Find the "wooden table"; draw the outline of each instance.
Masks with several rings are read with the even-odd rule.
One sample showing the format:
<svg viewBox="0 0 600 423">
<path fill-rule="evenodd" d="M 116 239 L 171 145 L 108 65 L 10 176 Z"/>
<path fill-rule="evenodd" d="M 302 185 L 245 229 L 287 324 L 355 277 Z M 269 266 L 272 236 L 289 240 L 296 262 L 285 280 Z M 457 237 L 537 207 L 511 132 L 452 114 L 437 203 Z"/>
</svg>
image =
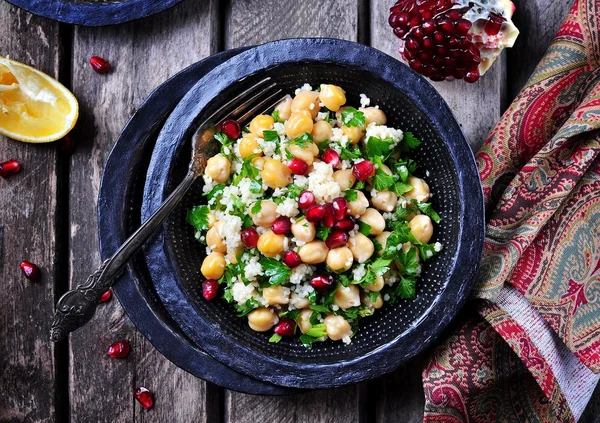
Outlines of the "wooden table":
<svg viewBox="0 0 600 423">
<path fill-rule="evenodd" d="M 72 156 L 60 154 L 55 145 L 28 145 L 4 139 L 0 140 L 0 161 L 17 158 L 25 167 L 19 175 L 0 181 L 0 277 L 2 292 L 0 306 L 0 421 L 19 422 L 144 422 L 421 422 L 423 395 L 420 377 L 421 359 L 417 358 L 387 377 L 354 386 L 287 397 L 257 397 L 224 390 L 190 375 L 163 358 L 133 326 L 116 300 L 101 307 L 91 325 L 71 336 L 69 343 L 54 345 L 48 342 L 48 329 L 56 298 L 69 287 L 84 280 L 99 263 L 97 240 L 96 202 L 103 166 L 110 150 L 124 124 L 151 90 L 182 68 L 217 51 L 288 37 L 313 36 L 337 37 L 369 44 L 397 57 L 397 42 L 386 22 L 391 0 L 187 0 L 169 11 L 138 22 L 107 28 L 74 27 L 33 16 L 0 0 L 0 53 L 34 66 L 58 78 L 75 93 L 81 104 L 80 122 L 71 136 L 76 146 Z M 570 7 L 571 0 L 517 0 L 516 24 L 523 31 L 517 43 L 475 86 L 460 82 L 435 84 L 456 114 L 471 145 L 476 150 L 512 98 L 516 95 L 538 62 Z M 129 338 L 133 350 L 127 360 L 110 360 L 104 352 L 113 339 Z M 156 406 L 150 411 L 141 409 L 132 396 L 133 388 L 143 385 L 155 392 Z M 20 275 L 19 264 L 24 258 L 42 266 L 43 279 L 35 284 Z M 94 73 L 87 62 L 93 54 L 110 59 L 115 71 L 103 76 Z M 599 389 L 581 421 L 598 421 Z"/>
</svg>

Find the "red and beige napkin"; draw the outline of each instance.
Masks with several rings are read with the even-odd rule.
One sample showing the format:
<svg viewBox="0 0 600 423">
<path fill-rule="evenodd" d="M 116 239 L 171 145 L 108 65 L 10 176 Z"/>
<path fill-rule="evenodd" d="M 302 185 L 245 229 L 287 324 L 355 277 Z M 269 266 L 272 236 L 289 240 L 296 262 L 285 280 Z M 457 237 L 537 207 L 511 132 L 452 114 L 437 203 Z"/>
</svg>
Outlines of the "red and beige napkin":
<svg viewBox="0 0 600 423">
<path fill-rule="evenodd" d="M 487 219 L 485 250 L 473 299 L 462 314 L 457 325 L 432 352 L 423 371 L 426 422 L 573 422 L 579 419 L 600 377 L 600 4 L 600 0 L 577 0 L 545 56 L 524 88 L 495 127 L 476 157 L 485 196 Z"/>
</svg>

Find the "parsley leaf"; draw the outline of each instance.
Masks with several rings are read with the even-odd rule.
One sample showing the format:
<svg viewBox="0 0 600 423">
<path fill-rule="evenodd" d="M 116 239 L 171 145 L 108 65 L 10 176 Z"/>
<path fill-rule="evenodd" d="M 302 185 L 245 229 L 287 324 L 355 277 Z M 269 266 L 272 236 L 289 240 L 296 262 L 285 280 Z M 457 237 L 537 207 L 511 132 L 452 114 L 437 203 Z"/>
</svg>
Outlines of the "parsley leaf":
<svg viewBox="0 0 600 423">
<path fill-rule="evenodd" d="M 236 305 L 236 309 L 238 313 L 237 316 L 240 317 L 246 316 L 248 314 L 253 310 L 259 307 L 260 307 L 260 305 L 254 297 L 250 297 L 244 304 L 240 305 Z"/>
<path fill-rule="evenodd" d="M 329 313 L 330 311 L 329 307 L 322 305 L 310 305 L 309 308 L 314 311 L 316 311 L 322 313 Z"/>
<path fill-rule="evenodd" d="M 268 258 L 266 257 L 262 259 L 261 258 L 260 263 L 263 269 L 265 277 L 269 278 L 268 282 L 271 286 L 278 285 L 290 278 L 291 272 L 290 268 L 280 261 L 273 258 Z"/>
<path fill-rule="evenodd" d="M 396 294 L 402 299 L 416 299 L 416 282 L 414 278 L 406 278 L 400 275 L 400 281 L 396 289 Z"/>
<path fill-rule="evenodd" d="M 326 335 L 326 325 L 323 323 L 319 323 L 321 324 L 313 325 L 312 327 L 306 334 L 313 337 L 318 338 L 320 338 Z"/>
<path fill-rule="evenodd" d="M 378 257 L 373 263 L 369 265 L 369 268 L 376 273 L 381 276 L 387 272 L 390 268 L 390 264 L 392 263 L 392 259 L 386 259 L 382 257 Z"/>
<path fill-rule="evenodd" d="M 262 203 L 261 201 L 257 201 L 252 207 L 250 212 L 253 214 L 257 214 L 261 211 L 262 207 Z"/>
<path fill-rule="evenodd" d="M 282 336 L 275 333 L 270 337 L 269 342 L 270 343 L 277 343 L 281 341 L 282 337 Z"/>
<path fill-rule="evenodd" d="M 287 197 L 292 199 L 296 199 L 300 197 L 299 196 L 304 190 L 304 189 L 294 184 L 292 184 L 287 186 Z"/>
<path fill-rule="evenodd" d="M 331 230 L 331 228 L 328 228 L 324 226 L 319 226 L 316 233 L 316 237 L 324 241 L 326 241 L 329 234 Z"/>
<path fill-rule="evenodd" d="M 341 120 L 344 125 L 350 127 L 355 127 L 359 126 L 361 127 L 365 127 L 366 121 L 364 113 L 352 107 L 347 107 L 343 110 Z"/>
<path fill-rule="evenodd" d="M 423 213 L 431 218 L 435 223 L 439 223 L 441 219 L 441 218 L 433 208 L 431 204 L 430 203 L 426 203 L 418 202 L 416 205 L 422 213 Z"/>
<path fill-rule="evenodd" d="M 293 310 L 287 310 L 283 312 L 279 313 L 279 317 L 284 318 L 288 318 L 292 320 L 297 321 L 298 319 L 299 313 L 300 315 L 301 310 L 295 309 Z"/>
<path fill-rule="evenodd" d="M 380 166 L 376 171 L 372 181 L 374 188 L 378 191 L 388 190 L 396 182 L 393 176 L 387 174 Z"/>
<path fill-rule="evenodd" d="M 371 291 L 367 293 L 367 296 L 371 302 L 371 303 L 375 303 L 378 299 L 379 295 L 379 292 Z"/>
<path fill-rule="evenodd" d="M 394 150 L 389 148 L 392 147 L 394 142 L 393 139 L 389 138 L 383 139 L 376 137 L 371 136 L 367 141 L 366 146 L 365 144 L 366 152 L 368 157 L 378 157 L 385 161 L 390 155 Z"/>
<path fill-rule="evenodd" d="M 308 143 L 312 143 L 314 141 L 313 140 L 312 136 L 308 133 L 304 133 L 304 134 L 296 138 L 292 139 L 288 141 L 288 144 L 294 144 L 299 146 L 303 149 Z"/>
<path fill-rule="evenodd" d="M 392 187 L 392 191 L 398 195 L 400 196 L 412 190 L 413 189 L 412 185 L 407 184 L 402 182 L 396 182 Z"/>
<path fill-rule="evenodd" d="M 207 205 L 205 205 L 195 207 L 187 212 L 186 219 L 187 223 L 191 224 L 197 231 L 206 230 L 208 229 L 208 216 L 210 211 Z"/>
<path fill-rule="evenodd" d="M 372 226 L 362 221 L 359 221 L 359 232 L 366 236 L 368 236 L 372 228 Z"/>
<path fill-rule="evenodd" d="M 256 180 L 252 180 L 250 186 L 250 192 L 251 192 L 255 194 L 261 194 L 262 192 L 262 185 L 258 182 Z"/>
<path fill-rule="evenodd" d="M 403 151 L 408 151 L 416 148 L 420 146 L 421 145 L 421 141 L 414 136 L 411 132 L 405 132 L 402 141 Z"/>
<path fill-rule="evenodd" d="M 364 181 L 359 181 L 354 185 L 354 189 L 357 190 L 363 190 L 365 188 L 366 184 L 366 182 Z"/>
<path fill-rule="evenodd" d="M 350 160 L 357 159 L 362 157 L 362 154 L 359 147 L 356 145 L 354 145 L 350 147 L 341 147 L 340 158 L 343 160 Z"/>
<path fill-rule="evenodd" d="M 398 267 L 402 274 L 410 276 L 417 276 L 420 272 L 420 266 L 417 254 L 417 247 L 412 247 L 405 253 L 401 248 L 396 256 Z"/>
<path fill-rule="evenodd" d="M 244 178 L 248 178 L 252 180 L 256 180 L 260 174 L 260 170 L 252 165 L 252 159 L 257 156 L 253 154 L 243 160 L 242 168 L 240 173 L 233 178 L 233 184 L 236 185 Z"/>
<path fill-rule="evenodd" d="M 319 150 L 319 156 L 321 156 L 324 152 L 326 150 L 329 148 L 330 141 L 329 140 L 325 140 L 317 144 L 317 146 Z"/>
<path fill-rule="evenodd" d="M 276 130 L 264 130 L 263 133 L 263 139 L 267 142 L 279 142 L 279 136 Z"/>
<path fill-rule="evenodd" d="M 348 189 L 343 193 L 345 197 L 348 202 L 354 201 L 357 199 L 358 195 L 357 196 L 357 191 L 352 189 Z"/>
<path fill-rule="evenodd" d="M 204 193 L 203 195 L 206 196 L 208 201 L 209 201 L 218 196 L 221 194 L 225 187 L 226 186 L 222 184 L 218 184 L 212 188 L 208 193 Z"/>
<path fill-rule="evenodd" d="M 283 123 L 284 122 L 283 119 L 281 119 L 279 112 L 279 110 L 274 110 L 271 115 L 275 122 Z"/>
</svg>

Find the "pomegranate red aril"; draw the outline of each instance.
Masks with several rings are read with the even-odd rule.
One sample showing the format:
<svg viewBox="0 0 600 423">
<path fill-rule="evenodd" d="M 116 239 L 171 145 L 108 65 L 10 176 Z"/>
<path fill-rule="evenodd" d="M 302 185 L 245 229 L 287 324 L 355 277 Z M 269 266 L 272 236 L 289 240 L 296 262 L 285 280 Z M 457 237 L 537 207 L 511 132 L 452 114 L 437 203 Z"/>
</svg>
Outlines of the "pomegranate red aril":
<svg viewBox="0 0 600 423">
<path fill-rule="evenodd" d="M 112 358 L 124 358 L 128 356 L 130 352 L 130 345 L 127 340 L 119 340 L 110 345 L 108 349 L 107 354 Z"/>
<path fill-rule="evenodd" d="M 289 233 L 291 229 L 291 221 L 289 217 L 285 216 L 279 216 L 273 223 L 271 228 L 273 232 L 274 233 L 280 235 L 285 235 Z"/>
<path fill-rule="evenodd" d="M 334 210 L 332 204 L 329 203 L 325 205 L 325 212 L 322 221 L 323 225 L 328 228 L 332 228 L 334 225 L 336 221 L 334 214 Z"/>
<path fill-rule="evenodd" d="M 301 209 L 305 209 L 310 207 L 314 205 L 315 203 L 315 197 L 313 193 L 309 191 L 304 191 L 299 195 L 298 204 L 299 208 Z"/>
<path fill-rule="evenodd" d="M 21 170 L 21 166 L 19 162 L 18 161 L 13 159 L 2 163 L 0 163 L 0 176 L 5 177 L 11 176 L 17 173 Z"/>
<path fill-rule="evenodd" d="M 333 168 L 339 168 L 341 164 L 341 159 L 339 154 L 335 150 L 331 149 L 326 149 L 323 153 L 321 157 L 321 160 L 326 163 L 330 164 Z"/>
<path fill-rule="evenodd" d="M 298 253 L 294 251 L 290 250 L 289 250 L 284 253 L 284 254 L 282 259 L 285 265 L 289 267 L 290 268 L 295 268 L 299 266 L 302 262 L 302 261 Z"/>
<path fill-rule="evenodd" d="M 334 228 L 345 232 L 348 232 L 354 229 L 355 225 L 355 223 L 352 217 L 348 216 L 343 219 L 342 219 L 335 223 Z"/>
<path fill-rule="evenodd" d="M 99 56 L 92 56 L 90 59 L 90 64 L 94 71 L 100 74 L 104 74 L 110 71 L 111 70 L 111 66 L 109 62 L 105 59 Z"/>
<path fill-rule="evenodd" d="M 290 337 L 294 335 L 296 324 L 293 320 L 289 319 L 281 319 L 277 325 L 275 326 L 274 331 L 277 334 L 281 336 Z"/>
<path fill-rule="evenodd" d="M 38 266 L 30 262 L 26 261 L 22 261 L 20 265 L 20 267 L 25 277 L 30 280 L 35 281 L 39 279 L 40 273 Z"/>
<path fill-rule="evenodd" d="M 151 391 L 144 387 L 138 387 L 134 392 L 134 397 L 140 404 L 143 408 L 148 409 L 152 408 L 154 404 L 154 400 Z"/>
<path fill-rule="evenodd" d="M 254 227 L 250 227 L 245 229 L 244 229 L 241 234 L 241 239 L 243 244 L 249 249 L 254 248 L 257 246 L 259 235 L 257 231 Z"/>
<path fill-rule="evenodd" d="M 340 220 L 344 218 L 346 214 L 348 206 L 348 202 L 345 197 L 338 197 L 333 200 L 332 201 L 332 205 L 335 219 Z"/>
<path fill-rule="evenodd" d="M 202 284 L 202 293 L 204 298 L 209 301 L 215 298 L 217 295 L 219 289 L 219 285 L 217 281 L 214 279 L 206 279 Z"/>
<path fill-rule="evenodd" d="M 465 81 L 469 83 L 473 83 L 477 81 L 479 79 L 480 75 L 478 70 L 476 69 L 474 69 L 474 70 L 467 72 L 464 78 Z"/>
<path fill-rule="evenodd" d="M 59 142 L 58 146 L 61 152 L 65 154 L 71 154 L 73 150 L 73 146 L 71 138 L 67 135 L 66 136 L 62 138 Z"/>
<path fill-rule="evenodd" d="M 316 222 L 321 221 L 324 217 L 326 212 L 326 208 L 325 205 L 317 205 L 309 208 L 305 211 L 305 215 L 306 219 L 310 222 Z"/>
<path fill-rule="evenodd" d="M 230 119 L 226 119 L 228 120 L 223 121 L 221 125 L 221 131 L 228 137 L 236 141 L 241 135 L 242 130 L 239 124 L 236 120 Z"/>
<path fill-rule="evenodd" d="M 315 290 L 320 291 L 324 291 L 330 288 L 333 284 L 334 280 L 332 275 L 315 275 L 310 279 L 310 284 Z"/>
<path fill-rule="evenodd" d="M 333 229 L 329 234 L 326 240 L 326 244 L 329 249 L 339 248 L 345 246 L 347 243 L 349 238 L 347 233 L 343 231 L 338 229 Z"/>
<path fill-rule="evenodd" d="M 352 170 L 353 176 L 360 181 L 364 181 L 375 174 L 374 164 L 367 160 L 364 160 L 355 164 Z"/>
<path fill-rule="evenodd" d="M 300 175 L 303 176 L 307 174 L 308 170 L 309 167 L 307 163 L 301 159 L 297 158 L 292 158 L 288 164 L 288 166 L 292 173 L 296 175 Z"/>
<path fill-rule="evenodd" d="M 104 303 L 110 300 L 112 296 L 112 292 L 110 289 L 103 293 L 100 299 L 100 303 Z"/>
</svg>

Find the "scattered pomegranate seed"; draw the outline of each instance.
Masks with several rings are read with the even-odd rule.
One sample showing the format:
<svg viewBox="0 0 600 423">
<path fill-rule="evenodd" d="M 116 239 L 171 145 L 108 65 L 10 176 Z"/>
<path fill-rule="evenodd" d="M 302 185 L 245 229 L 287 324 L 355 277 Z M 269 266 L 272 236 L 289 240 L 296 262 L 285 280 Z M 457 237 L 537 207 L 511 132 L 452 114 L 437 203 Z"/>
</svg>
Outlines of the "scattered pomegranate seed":
<svg viewBox="0 0 600 423">
<path fill-rule="evenodd" d="M 289 163 L 288 166 L 293 174 L 297 175 L 301 175 L 303 176 L 307 174 L 309 165 L 304 161 L 298 158 L 292 158 Z"/>
<path fill-rule="evenodd" d="M 71 154 L 73 150 L 73 146 L 71 138 L 67 135 L 61 139 L 58 143 L 58 147 L 60 151 L 61 152 L 65 154 Z"/>
<path fill-rule="evenodd" d="M 326 211 L 326 209 L 325 205 L 316 205 L 309 208 L 305 211 L 305 216 L 308 221 L 313 222 L 317 222 L 321 220 L 322 220 L 325 215 Z"/>
<path fill-rule="evenodd" d="M 326 243 L 327 247 L 331 249 L 342 247 L 346 245 L 348 241 L 348 234 L 344 231 L 337 229 L 333 229 L 329 234 L 327 238 Z"/>
<path fill-rule="evenodd" d="M 374 175 L 374 171 L 375 171 L 373 163 L 367 160 L 365 160 L 355 164 L 352 170 L 352 174 L 360 181 L 363 181 Z"/>
<path fill-rule="evenodd" d="M 202 282 L 202 293 L 204 298 L 209 301 L 215 298 L 217 295 L 219 289 L 219 285 L 217 281 L 214 279 L 208 279 Z"/>
<path fill-rule="evenodd" d="M 333 207 L 331 203 L 328 203 L 324 205 L 325 211 L 322 221 L 323 225 L 328 228 L 332 228 L 335 224 L 336 220 L 334 216 L 334 211 Z"/>
<path fill-rule="evenodd" d="M 257 231 L 254 227 L 250 227 L 245 229 L 244 229 L 241 234 L 241 239 L 243 244 L 249 249 L 254 248 L 257 246 L 259 235 Z"/>
<path fill-rule="evenodd" d="M 289 233 L 291 229 L 291 221 L 289 217 L 285 216 L 279 216 L 273 223 L 271 228 L 274 233 L 277 234 L 281 235 L 285 235 Z"/>
<path fill-rule="evenodd" d="M 332 286 L 334 281 L 332 275 L 316 275 L 311 278 L 310 283 L 311 286 L 318 291 L 322 291 L 326 290 Z"/>
<path fill-rule="evenodd" d="M 108 355 L 112 358 L 122 358 L 127 357 L 130 351 L 130 345 L 127 340 L 119 340 L 110 345 L 108 349 Z"/>
<path fill-rule="evenodd" d="M 326 149 L 323 153 L 321 157 L 321 160 L 329 164 L 334 168 L 339 168 L 341 164 L 341 159 L 339 154 L 335 150 L 331 149 Z"/>
<path fill-rule="evenodd" d="M 11 176 L 17 173 L 21 170 L 21 167 L 18 161 L 14 160 L 10 160 L 0 164 L 0 176 L 5 177 Z"/>
<path fill-rule="evenodd" d="M 335 219 L 340 220 L 344 218 L 346 214 L 348 205 L 348 203 L 345 197 L 338 197 L 333 200 L 332 203 L 334 214 Z"/>
<path fill-rule="evenodd" d="M 352 217 L 348 216 L 336 222 L 334 226 L 335 229 L 338 229 L 343 231 L 348 232 L 354 229 L 355 223 L 354 219 Z"/>
<path fill-rule="evenodd" d="M 104 74 L 110 71 L 111 70 L 111 66 L 109 62 L 105 59 L 99 56 L 92 56 L 90 59 L 90 65 L 92 66 L 93 70 L 100 74 Z"/>
<path fill-rule="evenodd" d="M 238 122 L 232 119 L 227 119 L 221 124 L 221 128 L 222 132 L 230 138 L 236 140 L 240 137 L 241 133 L 241 128 Z"/>
<path fill-rule="evenodd" d="M 295 268 L 299 266 L 302 262 L 300 257 L 298 253 L 294 251 L 290 250 L 289 250 L 284 253 L 283 258 L 283 262 L 290 268 Z"/>
<path fill-rule="evenodd" d="M 315 201 L 315 197 L 313 193 L 309 191 L 303 191 L 300 195 L 298 201 L 298 205 L 300 209 L 305 209 L 314 205 Z"/>
<path fill-rule="evenodd" d="M 110 289 L 108 290 L 102 294 L 100 301 L 100 303 L 104 303 L 110 300 L 112 296 L 112 292 Z"/>
<path fill-rule="evenodd" d="M 143 387 L 138 387 L 134 392 L 134 396 L 136 400 L 140 403 L 143 408 L 148 409 L 152 408 L 154 403 L 152 394 L 147 388 Z"/>
<path fill-rule="evenodd" d="M 479 79 L 480 75 L 478 68 L 466 73 L 465 77 L 464 75 L 464 80 L 469 83 L 473 83 L 477 81 Z"/>
<path fill-rule="evenodd" d="M 290 337 L 294 335 L 296 324 L 293 320 L 289 319 L 281 319 L 274 329 L 274 332 L 279 335 L 282 336 Z"/>
<path fill-rule="evenodd" d="M 20 267 L 25 277 L 30 280 L 34 281 L 39 279 L 40 272 L 38 266 L 30 262 L 26 261 L 22 261 L 20 265 Z"/>
</svg>

